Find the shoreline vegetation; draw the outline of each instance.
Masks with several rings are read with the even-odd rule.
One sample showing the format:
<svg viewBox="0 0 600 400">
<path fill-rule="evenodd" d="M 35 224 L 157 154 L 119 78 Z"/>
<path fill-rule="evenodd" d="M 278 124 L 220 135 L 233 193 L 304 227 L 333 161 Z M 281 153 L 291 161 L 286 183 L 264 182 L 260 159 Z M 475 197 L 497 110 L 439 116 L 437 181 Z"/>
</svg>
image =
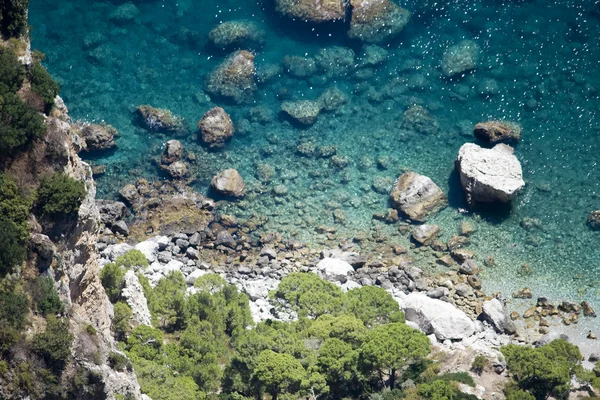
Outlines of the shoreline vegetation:
<svg viewBox="0 0 600 400">
<path fill-rule="evenodd" d="M 242 176 L 234 168 L 221 171 L 210 183 L 217 202 L 186 186 L 187 165 L 181 161 L 182 146 L 176 139 L 167 142 L 159 163 L 171 179 L 151 182 L 141 179 L 122 188 L 123 202 L 97 199 L 92 168 L 79 157 L 79 152 L 111 149 L 118 132 L 107 124 L 78 124 L 71 122 L 57 85 L 41 64 L 42 54 L 30 52 L 27 24 L 27 0 L 13 0 L 0 4 L 0 73 L 0 288 L 0 398 L 157 400 L 218 399 L 222 400 L 271 399 L 475 400 L 483 399 L 538 400 L 600 396 L 600 353 L 582 355 L 576 345 L 552 332 L 557 323 L 568 325 L 596 316 L 590 304 L 563 301 L 555 305 L 542 296 L 522 314 L 509 312 L 502 296 L 483 293 L 479 262 L 467 245 L 477 229 L 464 221 L 457 223 L 455 234 L 445 243 L 439 240 L 440 226 L 424 223 L 429 215 L 447 206 L 447 197 L 431 179 L 409 171 L 401 174 L 390 193 L 395 207 L 378 217 L 397 224 L 408 245 L 399 244 L 381 253 L 344 240 L 336 246 L 320 247 L 285 238 L 277 232 L 257 232 L 262 219 L 242 221 L 224 212 L 226 203 L 250 195 Z M 520 166 L 510 147 L 500 143 L 489 150 L 475 145 L 461 148 L 457 164 L 469 202 L 510 201 L 522 185 Z M 354 7 L 349 35 L 373 42 L 402 30 L 411 13 L 385 0 L 378 9 Z M 250 52 L 233 54 L 211 81 L 215 92 L 242 100 L 253 90 L 246 79 L 255 75 Z M 223 108 L 209 111 L 198 125 L 203 138 L 210 147 L 223 147 L 233 132 L 232 122 Z M 149 130 L 178 132 L 182 121 L 168 111 L 145 106 L 138 113 Z M 319 19 L 339 19 L 346 2 L 320 12 L 285 0 L 276 1 L 279 11 Z M 318 105 L 301 102 L 285 105 L 287 114 L 310 125 L 316 110 L 332 104 L 328 95 Z M 476 130 L 495 141 L 502 136 L 514 141 L 521 131 L 515 126 L 492 121 Z M 492 183 L 476 162 L 507 165 L 507 174 Z M 533 299 L 532 289 L 522 288 L 513 298 Z M 242 26 L 254 42 L 263 39 L 251 26 Z M 387 29 L 373 29 L 368 18 L 383 20 Z M 453 75 L 461 65 L 451 65 L 452 53 L 444 70 Z M 460 50 L 473 55 L 473 43 L 464 43 Z M 347 218 L 343 212 L 334 213 L 335 219 Z"/>
</svg>

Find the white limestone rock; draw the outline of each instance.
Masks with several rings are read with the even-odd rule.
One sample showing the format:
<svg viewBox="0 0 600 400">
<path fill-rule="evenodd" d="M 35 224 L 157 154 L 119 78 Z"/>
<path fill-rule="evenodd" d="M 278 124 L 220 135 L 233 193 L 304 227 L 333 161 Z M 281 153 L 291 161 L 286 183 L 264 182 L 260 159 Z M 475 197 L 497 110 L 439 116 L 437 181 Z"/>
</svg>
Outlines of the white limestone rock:
<svg viewBox="0 0 600 400">
<path fill-rule="evenodd" d="M 484 302 L 482 308 L 482 317 L 490 322 L 499 333 L 514 334 L 516 333 L 516 327 L 509 315 L 508 311 L 502 302 L 499 299 L 495 298 Z"/>
<path fill-rule="evenodd" d="M 124 287 L 121 294 L 132 311 L 131 323 L 134 328 L 140 325 L 151 325 L 151 317 L 147 302 L 141 285 L 138 278 L 133 270 L 129 270 L 125 275 L 124 280 Z"/>
<path fill-rule="evenodd" d="M 346 276 L 350 273 L 354 271 L 354 268 L 348 263 L 342 260 L 326 257 L 317 264 L 317 269 L 326 279 L 333 280 L 338 280 Z"/>
</svg>

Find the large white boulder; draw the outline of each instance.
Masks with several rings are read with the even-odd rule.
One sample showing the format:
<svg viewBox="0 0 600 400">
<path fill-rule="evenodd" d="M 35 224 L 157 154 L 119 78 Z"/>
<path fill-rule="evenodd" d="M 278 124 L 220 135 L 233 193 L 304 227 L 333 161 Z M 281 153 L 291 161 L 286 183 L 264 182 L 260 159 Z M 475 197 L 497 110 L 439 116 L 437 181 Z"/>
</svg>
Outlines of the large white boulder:
<svg viewBox="0 0 600 400">
<path fill-rule="evenodd" d="M 514 154 L 514 148 L 504 144 L 498 144 L 491 149 L 486 149 L 472 143 L 467 143 L 460 148 L 456 162 L 456 166 L 460 176 L 460 180 L 470 205 L 480 202 L 510 202 L 525 185 L 522 176 L 522 169 L 520 163 Z"/>
<path fill-rule="evenodd" d="M 124 287 L 121 294 L 127 304 L 131 307 L 132 313 L 131 322 L 134 328 L 140 325 L 151 325 L 151 317 L 147 302 L 141 285 L 138 278 L 133 270 L 128 270 L 124 278 Z"/>
<path fill-rule="evenodd" d="M 134 248 L 142 252 L 147 259 L 149 263 L 155 262 L 157 258 L 156 257 L 158 252 L 169 243 L 168 237 L 164 236 L 157 236 L 136 244 Z"/>
<path fill-rule="evenodd" d="M 436 338 L 441 341 L 448 339 L 453 340 L 462 340 L 472 335 L 475 331 L 475 323 L 469 319 L 465 313 L 449 303 L 439 300 L 430 298 L 424 294 L 418 293 L 411 293 L 401 301 L 401 306 L 406 316 L 406 320 L 416 323 L 423 332 L 427 334 L 435 334 Z"/>
<path fill-rule="evenodd" d="M 509 315 L 508 311 L 502 302 L 499 299 L 495 298 L 491 300 L 485 301 L 482 306 L 482 318 L 489 321 L 499 333 L 514 334 L 517 332 L 516 327 Z"/>
<path fill-rule="evenodd" d="M 339 259 L 326 257 L 319 262 L 316 266 L 318 270 L 326 279 L 335 280 L 345 277 L 350 273 L 354 271 L 354 268 L 347 262 Z"/>
</svg>

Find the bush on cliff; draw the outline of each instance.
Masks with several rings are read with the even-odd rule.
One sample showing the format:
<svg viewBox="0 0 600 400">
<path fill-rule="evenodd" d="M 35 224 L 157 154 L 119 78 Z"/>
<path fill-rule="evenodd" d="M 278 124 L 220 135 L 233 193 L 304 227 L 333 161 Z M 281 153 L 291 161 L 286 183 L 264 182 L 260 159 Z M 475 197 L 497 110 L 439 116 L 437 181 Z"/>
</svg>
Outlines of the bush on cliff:
<svg viewBox="0 0 600 400">
<path fill-rule="evenodd" d="M 16 93 L 21 88 L 25 75 L 25 68 L 18 58 L 14 51 L 8 48 L 0 48 L 0 94 L 9 92 L 12 93 Z"/>
<path fill-rule="evenodd" d="M 63 173 L 56 173 L 43 177 L 40 181 L 40 186 L 38 190 L 38 205 L 44 214 L 52 216 L 66 216 L 74 214 L 78 212 L 81 203 L 86 194 L 85 184 L 68 176 Z"/>
<path fill-rule="evenodd" d="M 27 33 L 28 24 L 27 21 L 27 11 L 29 0 L 3 0 L 0 4 L 0 33 L 6 37 L 16 37 L 21 36 Z"/>
<path fill-rule="evenodd" d="M 31 83 L 31 87 L 32 91 L 40 96 L 44 102 L 45 108 L 45 112 L 49 113 L 53 106 L 55 97 L 57 96 L 60 90 L 59 86 L 45 68 L 40 63 L 34 63 L 29 72 L 29 79 Z"/>
<path fill-rule="evenodd" d="M 4 93 L 0 93 L 0 157 L 3 158 L 10 154 L 14 150 L 25 145 L 35 138 L 41 137 L 45 134 L 46 130 L 43 117 L 29 106 L 15 94 L 8 92 Z"/>
<path fill-rule="evenodd" d="M 51 315 L 47 319 L 47 323 L 46 330 L 42 333 L 34 335 L 32 344 L 34 351 L 43 357 L 49 367 L 57 373 L 62 371 L 67 361 L 71 354 L 71 346 L 73 337 L 69 330 L 69 326 L 67 320 L 59 319 Z"/>
<path fill-rule="evenodd" d="M 64 306 L 54 286 L 53 278 L 40 276 L 36 279 L 33 290 L 33 297 L 37 304 L 37 311 L 44 315 L 53 314 L 58 314 L 64 312 Z"/>
<path fill-rule="evenodd" d="M 116 303 L 120 300 L 124 282 L 124 278 L 126 271 L 120 266 L 115 263 L 109 263 L 104 266 L 100 272 L 100 276 L 101 282 L 104 288 L 107 295 L 112 303 Z"/>
<path fill-rule="evenodd" d="M 11 272 L 14 267 L 20 264 L 25 260 L 26 254 L 26 250 L 25 243 L 28 235 L 27 226 L 27 221 L 31 207 L 31 201 L 20 194 L 17 186 L 14 180 L 3 174 L 0 174 L 0 275 Z"/>
</svg>

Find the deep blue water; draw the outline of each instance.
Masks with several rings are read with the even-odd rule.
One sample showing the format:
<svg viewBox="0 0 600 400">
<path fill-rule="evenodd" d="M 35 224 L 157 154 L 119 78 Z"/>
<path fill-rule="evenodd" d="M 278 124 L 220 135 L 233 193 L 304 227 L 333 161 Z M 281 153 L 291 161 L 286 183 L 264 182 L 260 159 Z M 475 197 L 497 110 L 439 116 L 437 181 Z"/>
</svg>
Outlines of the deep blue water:
<svg viewBox="0 0 600 400">
<path fill-rule="evenodd" d="M 62 86 L 62 94 L 74 120 L 105 121 L 121 131 L 116 152 L 91 159 L 94 164 L 106 164 L 109 172 L 97 180 L 101 197 L 115 197 L 120 187 L 140 177 L 155 178 L 161 175 L 154 162 L 169 136 L 149 133 L 136 125 L 133 111 L 140 103 L 167 108 L 186 119 L 193 133 L 180 139 L 197 158 L 192 167 L 196 189 L 206 194 L 211 176 L 225 167 L 236 167 L 250 186 L 258 186 L 257 167 L 266 163 L 276 170 L 272 182 L 264 184 L 262 194 L 224 209 L 243 219 L 257 214 L 270 217 L 265 229 L 317 242 L 324 238 L 313 229 L 320 224 L 334 225 L 332 209 L 344 209 L 349 222 L 338 228 L 339 237 L 374 231 L 405 244 L 395 226 L 372 221 L 372 214 L 385 211 L 389 196 L 371 190 L 375 178 L 395 179 L 404 168 L 428 175 L 451 195 L 451 205 L 431 221 L 443 225 L 445 239 L 454 234 L 460 218 L 471 219 L 479 228 L 472 245 L 482 259 L 493 254 L 497 263 L 486 271 L 486 289 L 508 292 L 527 284 L 554 298 L 588 299 L 600 310 L 600 233 L 587 229 L 587 213 L 600 207 L 598 167 L 600 144 L 600 10 L 594 1 L 501 0 L 409 1 L 398 3 L 414 13 L 410 23 L 398 37 L 382 45 L 387 53 L 383 65 L 362 67 L 363 44 L 345 38 L 346 23 L 340 22 L 317 27 L 277 16 L 271 1 L 220 0 L 134 1 L 137 12 L 132 20 L 120 21 L 113 14 L 124 1 L 30 0 L 33 45 L 47 54 L 46 65 Z M 283 71 L 273 80 L 260 84 L 252 103 L 242 106 L 209 100 L 203 90 L 207 74 L 229 54 L 206 45 L 208 32 L 220 22 L 240 19 L 253 20 L 267 33 L 264 47 L 255 49 L 257 70 L 280 64 L 286 54 L 312 57 L 325 47 L 340 46 L 352 49 L 357 59 L 349 68 L 318 72 L 310 78 L 295 78 Z M 484 212 L 464 216 L 456 211 L 465 204 L 452 172 L 457 151 L 463 143 L 473 141 L 472 125 L 486 119 L 515 120 L 523 126 L 523 141 L 516 147 L 527 184 L 508 214 Z M 322 113 L 315 125 L 304 130 L 288 122 L 279 112 L 282 99 L 314 99 L 332 85 L 349 95 L 350 102 L 336 113 Z M 195 124 L 213 105 L 222 105 L 232 116 L 239 132 L 222 151 L 209 151 L 195 139 Z M 481 59 L 475 72 L 454 81 L 442 77 L 440 64 L 445 48 L 468 38 L 481 47 Z M 308 140 L 319 146 L 333 144 L 351 163 L 343 172 L 329 166 L 328 160 L 298 156 L 295 146 Z M 424 135 L 403 124 L 403 112 L 414 103 L 426 107 L 439 124 L 439 131 Z M 275 185 L 285 184 L 289 195 L 278 199 L 270 192 Z M 528 231 L 520 226 L 523 218 L 537 218 L 536 227 Z M 387 158 L 388 169 L 377 168 L 377 158 Z M 523 263 L 530 265 L 533 274 L 520 274 Z"/>
</svg>

